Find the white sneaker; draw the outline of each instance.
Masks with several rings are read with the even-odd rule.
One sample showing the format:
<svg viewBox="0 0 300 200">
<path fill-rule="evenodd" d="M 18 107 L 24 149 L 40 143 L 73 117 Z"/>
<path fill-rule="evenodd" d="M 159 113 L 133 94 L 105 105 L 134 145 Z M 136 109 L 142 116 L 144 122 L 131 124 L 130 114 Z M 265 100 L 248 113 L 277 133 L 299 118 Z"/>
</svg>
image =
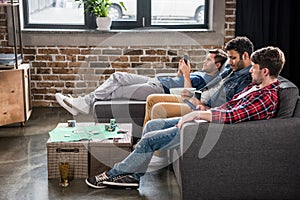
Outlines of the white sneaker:
<svg viewBox="0 0 300 200">
<path fill-rule="evenodd" d="M 166 156 L 159 156 L 153 155 L 149 164 L 149 166 L 154 166 L 152 167 L 157 166 L 164 166 L 169 164 L 168 159 L 168 157 Z"/>
<path fill-rule="evenodd" d="M 82 97 L 75 98 L 69 97 L 67 97 L 59 93 L 56 93 L 55 95 L 56 99 L 60 105 L 66 109 L 69 112 L 73 115 L 77 115 L 78 113 L 79 112 L 85 114 L 89 114 L 90 107 L 85 101 Z"/>
</svg>

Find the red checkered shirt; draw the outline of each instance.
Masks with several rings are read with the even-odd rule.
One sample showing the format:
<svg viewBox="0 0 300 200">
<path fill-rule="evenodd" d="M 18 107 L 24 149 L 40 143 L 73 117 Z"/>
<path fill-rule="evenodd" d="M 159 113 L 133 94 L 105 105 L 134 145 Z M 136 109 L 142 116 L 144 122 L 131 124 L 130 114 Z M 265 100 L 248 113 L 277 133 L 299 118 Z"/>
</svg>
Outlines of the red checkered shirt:
<svg viewBox="0 0 300 200">
<path fill-rule="evenodd" d="M 249 84 L 243 91 L 233 96 L 233 98 L 228 102 L 220 106 L 211 109 L 212 115 L 212 122 L 219 123 L 223 123 L 230 124 L 237 123 L 245 121 L 250 121 L 268 119 L 272 118 L 275 114 L 277 108 L 278 102 L 278 94 L 277 94 L 279 87 L 279 82 L 277 81 L 265 87 L 252 92 L 241 98 L 238 98 L 239 95 L 256 85 L 253 83 Z"/>
</svg>

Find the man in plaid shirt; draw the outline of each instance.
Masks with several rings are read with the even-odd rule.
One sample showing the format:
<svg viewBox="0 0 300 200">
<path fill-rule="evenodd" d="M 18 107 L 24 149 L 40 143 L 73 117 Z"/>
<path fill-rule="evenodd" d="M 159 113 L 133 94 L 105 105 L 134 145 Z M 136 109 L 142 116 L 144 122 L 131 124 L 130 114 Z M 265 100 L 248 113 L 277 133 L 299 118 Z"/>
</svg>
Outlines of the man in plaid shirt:
<svg viewBox="0 0 300 200">
<path fill-rule="evenodd" d="M 229 124 L 252 120 L 268 119 L 272 118 L 275 114 L 278 103 L 278 97 L 277 92 L 279 88 L 279 83 L 277 78 L 285 62 L 285 58 L 283 53 L 280 49 L 273 47 L 267 47 L 256 51 L 252 54 L 251 59 L 253 65 L 250 70 L 253 82 L 246 87 L 243 91 L 233 96 L 233 98 L 228 102 L 218 107 L 212 108 L 205 111 L 206 107 L 198 106 L 198 109 L 203 111 L 196 111 L 186 115 L 179 121 L 179 128 L 184 122 L 196 119 L 204 119 L 208 121 L 219 123 L 225 123 Z"/>
<path fill-rule="evenodd" d="M 283 53 L 279 48 L 273 47 L 267 47 L 255 51 L 251 56 L 252 66 L 250 70 L 253 82 L 246 87 L 243 91 L 233 96 L 232 100 L 218 107 L 204 110 L 204 108 L 198 107 L 200 110 L 194 111 L 180 118 L 158 119 L 152 120 L 147 123 L 143 131 L 143 136 L 136 146 L 134 151 L 126 158 L 122 161 L 114 165 L 113 168 L 98 175 L 86 179 L 86 184 L 91 187 L 96 188 L 103 188 L 108 186 L 119 187 L 139 187 L 139 180 L 145 173 L 155 150 L 164 150 L 178 148 L 180 144 L 180 129 L 183 123 L 197 119 L 205 120 L 210 122 L 223 123 L 237 123 L 245 121 L 269 119 L 274 116 L 278 103 L 278 97 L 277 93 L 279 88 L 279 83 L 277 78 L 282 69 L 285 62 L 285 58 Z"/>
</svg>

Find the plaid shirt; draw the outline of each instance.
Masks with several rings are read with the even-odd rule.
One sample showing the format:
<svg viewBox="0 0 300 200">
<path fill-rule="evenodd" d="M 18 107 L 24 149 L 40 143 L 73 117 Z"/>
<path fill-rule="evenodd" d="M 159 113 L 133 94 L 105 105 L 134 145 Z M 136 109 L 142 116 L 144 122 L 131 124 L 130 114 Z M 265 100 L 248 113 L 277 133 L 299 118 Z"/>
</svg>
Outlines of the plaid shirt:
<svg viewBox="0 0 300 200">
<path fill-rule="evenodd" d="M 277 94 L 279 87 L 279 81 L 271 84 L 261 89 L 252 92 L 241 98 L 238 98 L 239 95 L 253 87 L 255 84 L 253 83 L 249 84 L 243 91 L 233 96 L 232 100 L 229 101 L 221 106 L 217 107 L 211 109 L 212 115 L 212 122 L 221 123 L 231 124 L 246 121 L 252 121 L 257 120 L 268 119 L 272 118 L 275 114 L 277 108 L 278 102 L 278 94 Z"/>
</svg>

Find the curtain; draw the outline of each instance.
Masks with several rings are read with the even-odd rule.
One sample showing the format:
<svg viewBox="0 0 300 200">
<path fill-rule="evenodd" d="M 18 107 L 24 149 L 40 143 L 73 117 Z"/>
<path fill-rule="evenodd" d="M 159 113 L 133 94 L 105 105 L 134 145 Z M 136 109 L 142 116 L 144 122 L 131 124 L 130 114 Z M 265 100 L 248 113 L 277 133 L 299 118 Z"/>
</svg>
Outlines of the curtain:
<svg viewBox="0 0 300 200">
<path fill-rule="evenodd" d="M 286 59 L 286 63 L 281 74 L 283 76 L 287 78 L 294 83 L 300 88 L 300 79 L 297 74 L 298 56 L 298 47 L 300 47 L 300 34 L 296 30 L 297 26 L 300 22 L 300 4 L 299 0 L 237 0 L 236 9 L 236 36 L 247 36 L 253 43 L 256 49 L 270 45 L 279 47 L 285 54 Z"/>
</svg>

